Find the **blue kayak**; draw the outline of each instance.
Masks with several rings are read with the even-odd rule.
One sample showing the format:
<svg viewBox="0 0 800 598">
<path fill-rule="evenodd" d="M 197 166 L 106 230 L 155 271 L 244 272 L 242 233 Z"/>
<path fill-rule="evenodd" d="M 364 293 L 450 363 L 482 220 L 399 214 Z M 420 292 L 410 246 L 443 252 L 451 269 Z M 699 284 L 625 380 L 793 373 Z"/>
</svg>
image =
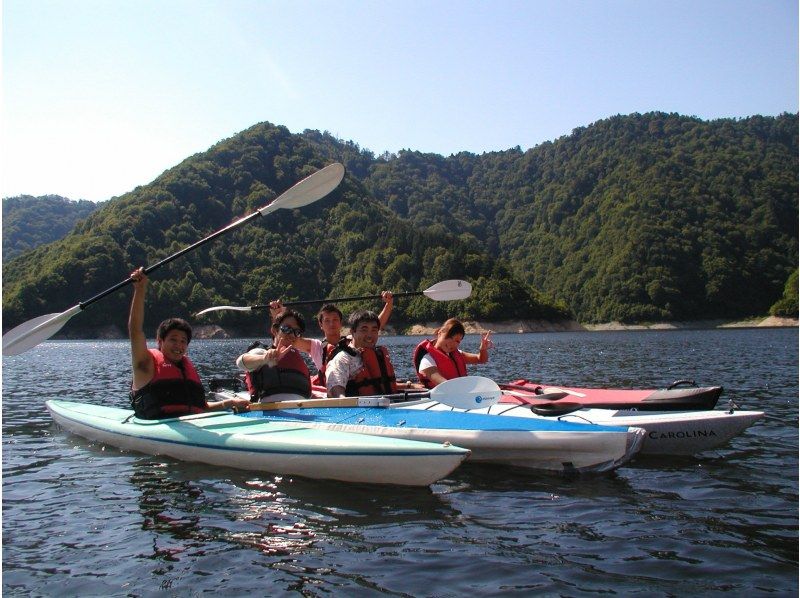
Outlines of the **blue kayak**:
<svg viewBox="0 0 800 598">
<path fill-rule="evenodd" d="M 506 464 L 541 470 L 560 472 L 601 472 L 613 470 L 631 459 L 640 450 L 645 431 L 635 428 L 564 422 L 551 419 L 532 419 L 449 411 L 427 411 L 397 408 L 371 407 L 320 407 L 247 412 L 242 416 L 267 419 L 276 422 L 292 422 L 317 429 L 440 443 L 445 442 L 472 450 L 469 461 Z"/>
</svg>

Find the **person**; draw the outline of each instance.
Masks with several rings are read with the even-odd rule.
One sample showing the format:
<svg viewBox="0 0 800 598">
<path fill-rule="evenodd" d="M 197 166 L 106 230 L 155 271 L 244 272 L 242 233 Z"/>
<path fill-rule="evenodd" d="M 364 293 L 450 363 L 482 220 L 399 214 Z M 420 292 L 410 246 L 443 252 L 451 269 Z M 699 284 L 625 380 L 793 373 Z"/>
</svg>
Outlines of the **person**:
<svg viewBox="0 0 800 598">
<path fill-rule="evenodd" d="M 149 349 L 143 328 L 145 297 L 148 279 L 142 267 L 131 273 L 134 291 L 129 314 L 128 327 L 131 346 L 132 372 L 131 401 L 136 417 L 144 419 L 158 419 L 232 408 L 247 408 L 248 399 L 228 399 L 221 401 L 207 401 L 202 383 L 195 367 L 187 355 L 188 346 L 192 337 L 192 328 L 184 319 L 170 318 L 160 323 L 156 333 L 157 349 Z"/>
<path fill-rule="evenodd" d="M 352 337 L 349 343 L 331 359 L 326 368 L 326 384 L 328 397 L 387 394 L 396 393 L 401 390 L 422 388 L 415 384 L 397 382 L 387 348 L 377 346 L 381 324 L 378 315 L 371 311 L 358 311 L 351 314 L 348 322 Z"/>
<path fill-rule="evenodd" d="M 424 340 L 417 345 L 413 353 L 413 361 L 419 380 L 426 388 L 430 389 L 447 380 L 467 375 L 466 364 L 488 363 L 488 350 L 494 347 L 490 337 L 491 331 L 485 332 L 481 338 L 479 354 L 460 351 L 459 346 L 465 335 L 464 325 L 457 318 L 449 318 L 435 333 L 437 338 Z"/>
<path fill-rule="evenodd" d="M 345 348 L 351 340 L 342 334 L 343 314 L 334 303 L 326 303 L 317 314 L 317 323 L 324 336 L 322 340 L 303 337 L 296 338 L 293 344 L 295 348 L 308 354 L 317 369 L 317 373 L 312 379 L 312 384 L 320 386 L 326 386 L 325 370 L 327 365 L 334 355 Z M 393 294 L 389 291 L 382 291 L 381 295 L 384 305 L 378 317 L 381 329 L 385 328 L 393 309 Z M 270 312 L 273 320 L 283 309 L 282 301 L 278 300 L 270 302 Z"/>
<path fill-rule="evenodd" d="M 269 347 L 258 341 L 249 346 L 247 352 L 237 357 L 236 366 L 246 372 L 245 379 L 247 387 L 253 401 L 268 402 L 290 400 L 301 400 L 310 398 L 312 393 L 309 369 L 300 353 L 293 345 L 305 330 L 304 318 L 297 312 L 290 309 L 283 309 L 273 320 L 270 327 L 273 338 L 272 343 Z"/>
</svg>

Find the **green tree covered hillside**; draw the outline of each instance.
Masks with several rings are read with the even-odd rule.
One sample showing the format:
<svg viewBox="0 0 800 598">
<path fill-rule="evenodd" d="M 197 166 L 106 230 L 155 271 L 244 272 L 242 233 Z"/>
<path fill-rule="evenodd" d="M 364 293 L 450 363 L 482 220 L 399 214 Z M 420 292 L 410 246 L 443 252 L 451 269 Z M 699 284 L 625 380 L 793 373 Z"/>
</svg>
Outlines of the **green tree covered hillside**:
<svg viewBox="0 0 800 598">
<path fill-rule="evenodd" d="M 98 204 L 85 200 L 73 201 L 57 195 L 50 195 L 37 197 L 24 195 L 2 199 L 2 239 L 3 261 L 6 261 L 32 248 L 58 240 L 67 234 L 79 220 L 86 217 L 98 208 Z"/>
<path fill-rule="evenodd" d="M 422 298 L 397 302 L 392 320 L 396 324 L 440 319 L 453 315 L 469 318 L 545 317 L 558 319 L 570 315 L 562 306 L 552 305 L 512 275 L 503 262 L 436 226 L 419 229 L 373 200 L 360 181 L 348 174 L 341 186 L 326 199 L 299 210 L 281 210 L 247 225 L 153 272 L 148 312 L 149 326 L 170 315 L 185 316 L 211 305 L 263 303 L 278 296 L 286 300 L 372 294 L 388 288 L 396 292 L 421 290 L 442 279 L 461 278 L 469 280 L 480 290 L 466 301 L 442 303 Z M 260 124 L 185 161 L 149 184 L 108 202 L 58 242 L 38 248 L 6 264 L 3 277 L 4 323 L 6 329 L 40 314 L 62 310 L 125 279 L 134 265 L 152 264 L 263 205 L 307 175 L 331 161 L 320 154 L 313 141 L 270 124 Z M 88 332 L 111 322 L 124 325 L 131 290 L 127 289 L 94 305 L 69 325 L 75 331 Z M 219 311 L 216 320 L 235 329 L 261 333 L 265 317 Z"/>
<path fill-rule="evenodd" d="M 511 264 L 515 274 L 545 294 L 563 299 L 582 321 L 693 319 L 764 314 L 781 295 L 788 276 L 797 268 L 798 198 L 798 115 L 707 121 L 672 114 L 652 113 L 612 117 L 525 152 L 515 149 L 478 156 L 465 153 L 445 157 L 409 151 L 376 163 L 365 182 L 370 191 L 392 210 L 421 227 L 436 222 Z"/>
<path fill-rule="evenodd" d="M 458 278 L 472 281 L 475 291 L 469 300 L 442 304 L 423 298 L 399 301 L 391 322 L 397 325 L 456 316 L 473 319 L 560 318 L 573 314 L 582 322 L 728 318 L 765 314 L 793 287 L 789 277 L 798 268 L 798 115 L 707 121 L 673 114 L 651 113 L 611 117 L 524 152 L 519 148 L 479 155 L 463 152 L 446 157 L 410 151 L 381 156 L 317 130 L 292 135 L 286 128 L 263 122 L 186 160 L 151 183 L 106 203 L 62 239 L 26 253 L 3 265 L 4 328 L 44 313 L 60 311 L 124 279 L 134 265 L 154 263 L 261 206 L 305 176 L 332 161 L 342 161 L 349 174 L 332 196 L 297 211 L 280 211 L 221 238 L 154 273 L 148 315 L 154 322 L 168 315 L 184 315 L 217 304 L 247 305 L 281 297 L 287 300 L 370 294 L 389 288 L 397 292 L 423 289 L 440 280 Z M 111 322 L 124 326 L 129 290 L 90 307 L 73 326 L 89 331 Z M 211 319 L 235 330 L 262 329 L 264 316 L 218 311 Z"/>
</svg>

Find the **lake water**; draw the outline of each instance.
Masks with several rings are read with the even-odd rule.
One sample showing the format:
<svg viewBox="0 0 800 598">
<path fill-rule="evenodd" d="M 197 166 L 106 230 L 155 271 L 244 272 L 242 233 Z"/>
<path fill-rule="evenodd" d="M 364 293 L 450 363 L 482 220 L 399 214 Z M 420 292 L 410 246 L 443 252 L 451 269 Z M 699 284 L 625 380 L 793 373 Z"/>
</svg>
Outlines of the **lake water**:
<svg viewBox="0 0 800 598">
<path fill-rule="evenodd" d="M 639 459 L 607 476 L 572 479 L 495 466 L 466 465 L 429 489 L 355 485 L 251 473 L 123 452 L 68 435 L 54 425 L 43 406 L 46 399 L 58 398 L 127 407 L 129 361 L 127 341 L 46 342 L 22 356 L 2 358 L 3 592 L 8 596 L 190 596 L 220 592 L 230 596 L 458 596 L 630 594 L 672 596 L 719 594 L 796 596 L 798 592 L 798 329 L 655 331 L 496 335 L 490 364 L 469 371 L 501 380 L 524 377 L 554 384 L 655 388 L 683 378 L 725 386 L 722 402 L 732 399 L 743 408 L 766 410 L 767 416 L 723 448 L 690 458 Z M 204 379 L 232 375 L 234 358 L 247 346 L 246 339 L 193 341 L 190 352 Z M 410 353 L 419 338 L 386 338 L 400 376 L 411 376 Z M 468 335 L 463 348 L 476 351 L 479 337 Z"/>
</svg>

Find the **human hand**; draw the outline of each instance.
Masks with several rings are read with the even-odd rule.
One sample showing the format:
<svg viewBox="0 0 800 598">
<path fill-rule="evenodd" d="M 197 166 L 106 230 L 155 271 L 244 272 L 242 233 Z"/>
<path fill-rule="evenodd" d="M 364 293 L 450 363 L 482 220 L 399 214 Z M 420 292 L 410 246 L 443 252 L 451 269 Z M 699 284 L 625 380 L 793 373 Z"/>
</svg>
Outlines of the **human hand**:
<svg viewBox="0 0 800 598">
<path fill-rule="evenodd" d="M 288 352 L 292 348 L 291 345 L 282 345 L 278 347 L 272 348 L 267 350 L 264 356 L 264 364 L 273 366 L 279 362 Z"/>
<path fill-rule="evenodd" d="M 143 290 L 147 287 L 148 279 L 143 267 L 139 267 L 130 274 L 130 279 L 132 280 L 134 288 L 137 290 Z"/>
<path fill-rule="evenodd" d="M 269 308 L 271 319 L 275 320 L 274 319 L 276 315 L 283 311 L 284 307 L 281 300 L 274 300 L 269 303 Z"/>
<path fill-rule="evenodd" d="M 381 296 L 381 298 L 384 302 L 385 303 L 389 305 L 393 305 L 393 295 L 391 291 L 382 291 Z"/>
<path fill-rule="evenodd" d="M 480 350 L 486 350 L 490 349 L 494 347 L 493 341 L 489 338 L 493 331 L 488 331 L 482 335 L 480 346 Z"/>
</svg>

